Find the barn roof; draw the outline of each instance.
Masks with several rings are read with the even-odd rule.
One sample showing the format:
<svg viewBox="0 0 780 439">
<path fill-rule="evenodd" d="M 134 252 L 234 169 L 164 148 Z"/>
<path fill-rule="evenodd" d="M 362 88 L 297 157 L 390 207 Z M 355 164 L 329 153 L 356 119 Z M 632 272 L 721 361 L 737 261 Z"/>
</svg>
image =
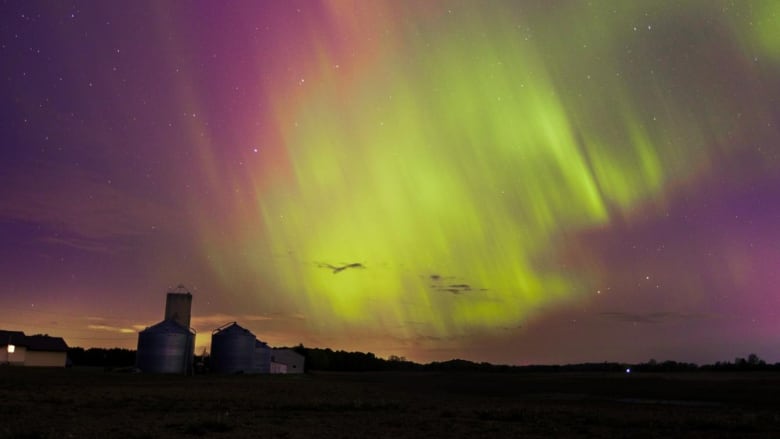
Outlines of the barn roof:
<svg viewBox="0 0 780 439">
<path fill-rule="evenodd" d="M 5 346 L 9 344 L 23 345 L 25 340 L 25 336 L 23 332 L 19 331 L 12 331 L 0 330 L 0 346 Z"/>
<path fill-rule="evenodd" d="M 41 351 L 67 351 L 68 347 L 62 337 L 53 337 L 46 335 L 38 335 L 26 336 L 22 331 L 10 331 L 0 330 L 0 346 L 6 346 L 10 344 L 26 347 L 28 350 Z"/>
<path fill-rule="evenodd" d="M 293 349 L 289 348 L 272 348 L 273 353 L 274 352 L 281 353 L 285 353 L 292 354 L 296 356 L 301 358 L 305 358 L 305 357 Z"/>
<path fill-rule="evenodd" d="M 62 337 L 51 337 L 47 335 L 34 335 L 26 337 L 26 346 L 28 350 L 41 351 L 67 351 L 68 347 Z"/>
</svg>

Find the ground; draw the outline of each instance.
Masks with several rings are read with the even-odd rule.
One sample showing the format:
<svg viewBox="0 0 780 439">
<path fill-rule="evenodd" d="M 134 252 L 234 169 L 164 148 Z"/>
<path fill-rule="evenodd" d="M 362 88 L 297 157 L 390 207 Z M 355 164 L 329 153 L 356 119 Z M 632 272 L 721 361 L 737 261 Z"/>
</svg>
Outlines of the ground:
<svg viewBox="0 0 780 439">
<path fill-rule="evenodd" d="M 305 375 L 203 376 L 155 376 L 82 369 L 38 369 L 3 366 L 0 370 L 0 438 L 145 438 L 190 437 L 352 438 L 549 437 L 657 438 L 674 437 L 780 437 L 780 373 L 771 372 L 735 373 L 614 374 L 602 373 L 468 373 L 450 372 L 310 373 Z"/>
</svg>

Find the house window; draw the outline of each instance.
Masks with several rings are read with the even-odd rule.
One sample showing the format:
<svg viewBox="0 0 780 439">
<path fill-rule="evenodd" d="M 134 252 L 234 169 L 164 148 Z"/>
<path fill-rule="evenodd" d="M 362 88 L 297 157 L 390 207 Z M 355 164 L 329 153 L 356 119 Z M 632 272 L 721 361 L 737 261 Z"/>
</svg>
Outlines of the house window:
<svg viewBox="0 0 780 439">
<path fill-rule="evenodd" d="M 15 345 L 9 344 L 8 347 L 8 353 L 14 353 L 15 351 Z"/>
</svg>

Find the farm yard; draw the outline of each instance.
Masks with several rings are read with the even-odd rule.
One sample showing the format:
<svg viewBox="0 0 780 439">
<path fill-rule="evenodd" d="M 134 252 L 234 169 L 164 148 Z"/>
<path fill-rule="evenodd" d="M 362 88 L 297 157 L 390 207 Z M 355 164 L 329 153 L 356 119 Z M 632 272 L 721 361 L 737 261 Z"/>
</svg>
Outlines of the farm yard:
<svg viewBox="0 0 780 439">
<path fill-rule="evenodd" d="M 124 374 L 94 369 L 49 369 L 0 367 L 0 438 L 65 438 L 114 437 L 137 438 L 191 437 L 352 438 L 377 437 L 606 437 L 778 437 L 780 431 L 780 374 L 774 372 L 643 374 L 571 373 L 386 372 L 356 373 L 312 373 L 301 375 L 198 375 L 190 377 L 165 375 Z"/>
</svg>

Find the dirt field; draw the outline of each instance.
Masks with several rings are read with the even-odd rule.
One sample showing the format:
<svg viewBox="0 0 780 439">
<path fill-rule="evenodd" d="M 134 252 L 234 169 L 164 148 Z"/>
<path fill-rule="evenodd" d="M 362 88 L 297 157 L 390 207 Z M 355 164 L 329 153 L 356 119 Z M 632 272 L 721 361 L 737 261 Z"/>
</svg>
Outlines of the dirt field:
<svg viewBox="0 0 780 439">
<path fill-rule="evenodd" d="M 780 437 L 780 373 L 605 374 L 601 373 L 563 374 L 414 373 L 318 373 L 296 376 L 156 376 L 108 373 L 98 370 L 58 369 L 32 369 L 0 367 L 0 438 L 138 438 L 193 437 L 353 438 L 546 437 L 662 438 L 671 437 Z"/>
</svg>

